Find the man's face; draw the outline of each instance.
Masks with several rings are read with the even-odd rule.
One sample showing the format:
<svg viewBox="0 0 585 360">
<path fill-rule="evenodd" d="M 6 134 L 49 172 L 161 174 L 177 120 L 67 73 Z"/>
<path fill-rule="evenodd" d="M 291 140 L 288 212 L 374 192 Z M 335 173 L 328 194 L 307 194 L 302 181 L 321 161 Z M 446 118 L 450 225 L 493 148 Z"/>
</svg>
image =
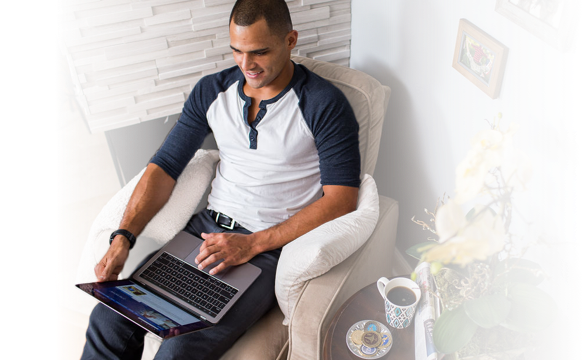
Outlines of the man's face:
<svg viewBox="0 0 585 360">
<path fill-rule="evenodd" d="M 254 89 L 273 86 L 283 88 L 288 84 L 280 85 L 279 78 L 285 66 L 290 63 L 290 51 L 295 47 L 298 34 L 296 31 L 292 31 L 283 38 L 273 35 L 269 29 L 264 19 L 262 19 L 249 26 L 240 26 L 233 23 L 230 24 L 230 47 L 232 48 L 234 59 L 246 78 L 247 85 Z"/>
</svg>

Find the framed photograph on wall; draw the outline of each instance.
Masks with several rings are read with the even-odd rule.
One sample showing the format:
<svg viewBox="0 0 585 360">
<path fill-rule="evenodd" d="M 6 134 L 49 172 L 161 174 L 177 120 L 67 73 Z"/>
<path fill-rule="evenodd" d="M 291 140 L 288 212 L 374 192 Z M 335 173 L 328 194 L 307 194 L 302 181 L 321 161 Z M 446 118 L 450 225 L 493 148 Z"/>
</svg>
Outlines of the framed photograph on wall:
<svg viewBox="0 0 585 360">
<path fill-rule="evenodd" d="M 576 0 L 497 0 L 496 7 L 496 11 L 514 22 L 542 40 L 562 51 L 569 49 L 572 42 L 576 20 L 575 16 L 578 4 Z"/>
<path fill-rule="evenodd" d="M 500 90 L 504 72 L 508 49 L 502 44 L 464 18 L 460 19 L 455 50 L 453 61 L 453 67 L 493 99 L 498 97 Z"/>
</svg>

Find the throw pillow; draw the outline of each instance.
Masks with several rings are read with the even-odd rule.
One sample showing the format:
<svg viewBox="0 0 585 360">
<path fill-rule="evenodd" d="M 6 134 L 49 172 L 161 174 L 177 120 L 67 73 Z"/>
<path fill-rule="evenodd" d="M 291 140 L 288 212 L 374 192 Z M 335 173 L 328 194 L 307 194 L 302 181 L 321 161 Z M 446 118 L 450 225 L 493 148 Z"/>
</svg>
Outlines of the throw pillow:
<svg viewBox="0 0 585 360">
<path fill-rule="evenodd" d="M 283 247 L 277 268 L 276 275 L 275 293 L 280 307 L 285 317 L 283 324 L 288 325 L 295 306 L 305 282 L 323 274 L 347 258 L 366 242 L 375 229 L 379 214 L 378 191 L 374 180 L 370 175 L 366 174 L 363 179 L 359 190 L 357 210 L 326 223 L 300 237 Z"/>
</svg>

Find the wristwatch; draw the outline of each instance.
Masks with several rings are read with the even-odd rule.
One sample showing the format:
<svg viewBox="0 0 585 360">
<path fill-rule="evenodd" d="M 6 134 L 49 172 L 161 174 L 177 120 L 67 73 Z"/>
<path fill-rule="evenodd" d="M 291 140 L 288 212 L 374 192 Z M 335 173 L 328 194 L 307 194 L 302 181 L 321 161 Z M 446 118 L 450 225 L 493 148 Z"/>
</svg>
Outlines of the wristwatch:
<svg viewBox="0 0 585 360">
<path fill-rule="evenodd" d="M 111 246 L 111 244 L 114 238 L 118 235 L 122 235 L 127 238 L 130 243 L 130 248 L 131 250 L 134 246 L 136 242 L 136 238 L 130 231 L 123 229 L 118 229 L 111 234 L 109 242 Z"/>
</svg>

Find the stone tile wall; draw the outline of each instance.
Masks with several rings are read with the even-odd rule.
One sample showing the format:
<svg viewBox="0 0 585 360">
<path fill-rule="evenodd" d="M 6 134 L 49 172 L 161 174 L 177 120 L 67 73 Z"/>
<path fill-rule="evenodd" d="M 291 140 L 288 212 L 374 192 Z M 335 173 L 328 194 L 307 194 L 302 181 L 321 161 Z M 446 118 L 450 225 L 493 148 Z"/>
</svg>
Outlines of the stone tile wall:
<svg viewBox="0 0 585 360">
<path fill-rule="evenodd" d="M 234 0 L 64 0 L 62 35 L 63 51 L 67 56 L 76 90 L 77 97 L 92 132 L 109 130 L 180 113 L 184 102 L 197 81 L 203 76 L 235 65 L 229 46 L 228 19 Z M 349 66 L 351 33 L 351 0 L 287 0 L 295 29 L 299 31 L 299 40 L 293 54 Z"/>
</svg>

